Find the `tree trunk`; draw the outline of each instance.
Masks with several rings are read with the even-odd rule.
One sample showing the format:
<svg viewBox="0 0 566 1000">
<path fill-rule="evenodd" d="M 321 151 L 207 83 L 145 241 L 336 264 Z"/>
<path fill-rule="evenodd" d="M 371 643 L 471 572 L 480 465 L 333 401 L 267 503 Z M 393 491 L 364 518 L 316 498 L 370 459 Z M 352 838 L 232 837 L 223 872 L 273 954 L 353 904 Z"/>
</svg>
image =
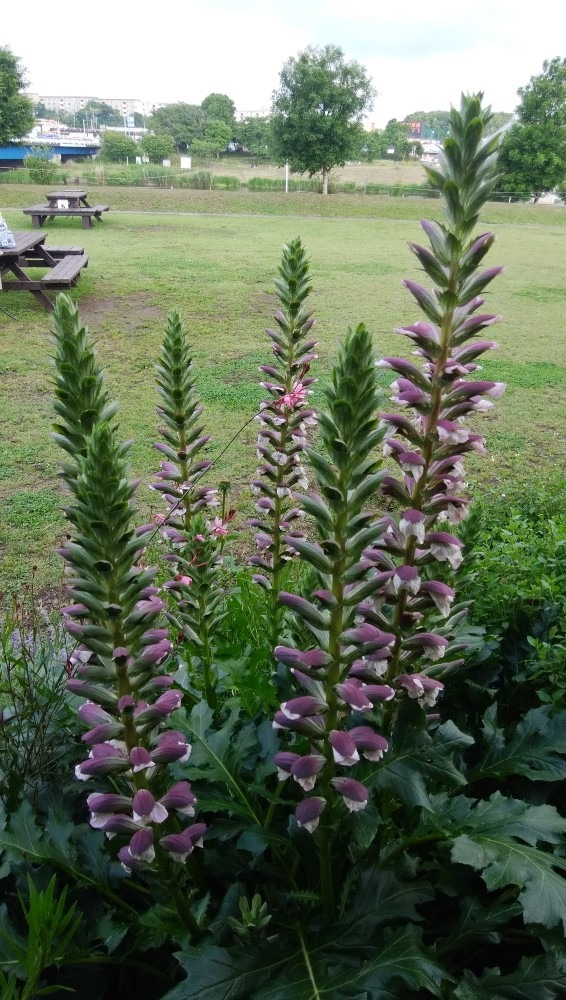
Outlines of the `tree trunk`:
<svg viewBox="0 0 566 1000">
<path fill-rule="evenodd" d="M 328 167 L 323 167 L 322 172 L 322 195 L 328 195 L 328 188 L 329 172 L 330 172 Z"/>
</svg>

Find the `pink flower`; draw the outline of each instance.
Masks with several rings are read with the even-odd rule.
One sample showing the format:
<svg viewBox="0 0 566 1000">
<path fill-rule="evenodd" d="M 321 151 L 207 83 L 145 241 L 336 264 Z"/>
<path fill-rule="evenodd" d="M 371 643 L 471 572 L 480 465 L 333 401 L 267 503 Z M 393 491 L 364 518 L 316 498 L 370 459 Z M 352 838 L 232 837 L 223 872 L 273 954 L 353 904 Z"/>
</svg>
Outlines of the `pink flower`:
<svg viewBox="0 0 566 1000">
<path fill-rule="evenodd" d="M 228 529 L 227 525 L 223 523 L 221 517 L 216 516 L 213 522 L 207 521 L 207 526 L 209 530 L 214 537 L 225 537 L 228 533 Z"/>
<path fill-rule="evenodd" d="M 288 409 L 295 409 L 302 405 L 306 400 L 308 393 L 308 389 L 299 381 L 293 385 L 292 390 L 282 396 L 277 401 L 276 405 L 280 407 L 284 407 Z"/>
</svg>

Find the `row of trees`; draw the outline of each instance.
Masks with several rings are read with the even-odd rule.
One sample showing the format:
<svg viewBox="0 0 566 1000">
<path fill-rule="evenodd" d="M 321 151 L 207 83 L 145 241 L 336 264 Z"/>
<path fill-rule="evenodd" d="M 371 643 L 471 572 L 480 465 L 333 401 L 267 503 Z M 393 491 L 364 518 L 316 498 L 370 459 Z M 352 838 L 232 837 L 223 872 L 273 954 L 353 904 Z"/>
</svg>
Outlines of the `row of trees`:
<svg viewBox="0 0 566 1000">
<path fill-rule="evenodd" d="M 198 105 L 180 102 L 159 108 L 146 122 L 151 134 L 144 137 L 142 149 L 154 162 L 170 156 L 175 150 L 206 158 L 218 155 L 232 143 L 259 157 L 269 155 L 278 163 L 288 162 L 293 172 L 323 175 L 323 192 L 327 192 L 330 169 L 352 159 L 404 158 L 416 151 L 408 135 L 408 122 L 417 121 L 441 137 L 448 133 L 449 111 L 415 112 L 402 122 L 391 120 L 383 131 L 368 133 L 363 130 L 363 121 L 373 105 L 376 92 L 365 68 L 355 61 L 348 62 L 340 48 L 330 45 L 320 48 L 311 47 L 286 61 L 281 71 L 279 86 L 274 92 L 270 117 L 253 117 L 236 122 L 234 102 L 225 94 L 211 93 Z M 566 176 L 566 58 L 556 58 L 543 64 L 543 72 L 519 90 L 520 101 L 516 123 L 509 128 L 501 144 L 500 164 L 503 171 L 499 189 L 524 197 L 537 196 L 564 183 Z M 25 134 L 33 126 L 33 104 L 21 93 L 25 82 L 19 62 L 8 48 L 0 48 L 0 144 Z M 104 138 L 104 155 L 110 159 L 126 159 L 140 150 L 128 137 L 108 134 Z M 96 117 L 98 124 L 121 124 L 121 116 L 108 105 L 93 101 L 81 113 Z M 511 116 L 497 112 L 491 127 L 504 126 Z"/>
</svg>

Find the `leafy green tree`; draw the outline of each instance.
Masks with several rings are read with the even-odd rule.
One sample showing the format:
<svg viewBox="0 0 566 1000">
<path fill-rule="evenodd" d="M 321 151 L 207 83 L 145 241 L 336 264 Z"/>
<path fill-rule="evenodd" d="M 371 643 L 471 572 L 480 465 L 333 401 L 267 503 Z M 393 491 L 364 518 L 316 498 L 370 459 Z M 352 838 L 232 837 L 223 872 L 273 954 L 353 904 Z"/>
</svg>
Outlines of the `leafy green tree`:
<svg viewBox="0 0 566 1000">
<path fill-rule="evenodd" d="M 357 61 L 346 62 L 342 50 L 338 46 L 328 45 L 323 48 L 308 48 L 297 56 L 287 60 L 281 71 L 279 89 L 274 92 L 272 106 L 272 127 L 274 150 L 280 163 L 288 161 L 293 171 L 312 175 L 322 172 L 323 194 L 327 194 L 329 173 L 332 166 L 343 165 L 359 145 L 360 126 L 365 112 L 371 108 L 375 92 L 365 69 Z"/>
<path fill-rule="evenodd" d="M 204 134 L 204 141 L 209 143 L 212 147 L 217 156 L 225 149 L 232 139 L 232 128 L 222 120 L 210 119 L 206 124 Z"/>
<path fill-rule="evenodd" d="M 410 153 L 412 144 L 409 138 L 406 124 L 399 122 L 395 119 L 391 119 L 387 124 L 383 134 L 386 145 L 385 154 L 396 160 L 406 159 Z M 392 153 L 387 152 L 391 149 L 395 151 Z"/>
<path fill-rule="evenodd" d="M 164 159 L 170 158 L 173 154 L 175 150 L 174 142 L 170 136 L 164 133 L 155 134 L 153 133 L 147 133 L 142 138 L 140 144 L 144 152 L 149 158 L 151 163 L 159 163 Z"/>
<path fill-rule="evenodd" d="M 509 112 L 493 112 L 490 127 L 490 134 L 501 129 L 512 120 L 513 114 Z"/>
<path fill-rule="evenodd" d="M 271 150 L 272 142 L 271 121 L 270 117 L 251 116 L 247 117 L 236 123 L 233 137 L 236 143 L 248 151 L 255 156 L 267 156 Z"/>
<path fill-rule="evenodd" d="M 371 162 L 385 158 L 387 144 L 385 139 L 383 130 L 373 130 L 372 132 L 360 132 L 360 144 L 358 154 L 360 158 Z"/>
<path fill-rule="evenodd" d="M 233 130 L 235 119 L 235 103 L 226 95 L 218 93 L 211 93 L 201 102 L 201 107 L 208 119 L 225 122 Z"/>
<path fill-rule="evenodd" d="M 0 145 L 20 138 L 28 133 L 34 125 L 34 118 L 32 101 L 21 92 L 25 84 L 24 73 L 19 60 L 8 47 L 0 47 Z"/>
<path fill-rule="evenodd" d="M 504 175 L 500 188 L 528 197 L 532 194 L 536 201 L 544 191 L 552 190 L 566 178 L 566 58 L 557 58 L 543 62 L 543 74 L 532 77 L 529 83 L 518 91 L 521 101 L 517 109 L 518 121 L 507 133 L 502 142 L 499 163 Z"/>
<path fill-rule="evenodd" d="M 36 118 L 47 118 L 51 116 L 47 108 L 43 102 L 39 102 L 33 105 L 33 112 Z"/>
<path fill-rule="evenodd" d="M 110 105 L 102 101 L 92 100 L 87 102 L 82 110 L 77 116 L 86 119 L 95 118 L 99 127 L 102 126 L 118 126 L 123 125 L 123 116 Z M 73 119 L 75 116 L 71 114 L 70 118 Z"/>
<path fill-rule="evenodd" d="M 225 122 L 218 120 L 211 120 L 206 123 L 204 133 L 202 139 L 195 139 L 191 144 L 190 149 L 192 154 L 198 157 L 204 158 L 219 157 L 221 152 L 226 149 L 232 137 L 232 130 Z"/>
<path fill-rule="evenodd" d="M 122 162 L 128 159 L 132 159 L 139 154 L 139 149 L 138 145 L 132 137 L 124 135 L 122 132 L 104 131 L 101 137 L 101 159 L 111 162 Z"/>
<path fill-rule="evenodd" d="M 168 134 L 173 140 L 177 151 L 187 150 L 195 140 L 203 138 L 207 118 L 206 114 L 200 106 L 179 102 L 156 109 L 154 113 L 146 122 L 147 127 L 157 132 Z"/>
</svg>

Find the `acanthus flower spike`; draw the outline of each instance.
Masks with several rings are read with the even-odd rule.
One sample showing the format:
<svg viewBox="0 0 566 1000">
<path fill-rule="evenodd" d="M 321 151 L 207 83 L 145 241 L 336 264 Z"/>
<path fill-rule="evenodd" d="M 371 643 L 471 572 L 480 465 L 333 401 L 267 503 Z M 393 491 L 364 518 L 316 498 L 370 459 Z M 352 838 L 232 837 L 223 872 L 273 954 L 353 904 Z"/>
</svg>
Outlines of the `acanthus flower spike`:
<svg viewBox="0 0 566 1000">
<path fill-rule="evenodd" d="M 308 487 L 302 459 L 308 428 L 316 422 L 314 411 L 307 408 L 310 387 L 316 380 L 308 375 L 310 366 L 317 356 L 313 349 L 317 343 L 306 338 L 315 320 L 305 304 L 311 291 L 308 260 L 300 240 L 296 239 L 284 247 L 281 265 L 275 284 L 281 307 L 274 316 L 280 330 L 266 330 L 273 343 L 274 363 L 259 369 L 273 376 L 277 382 L 263 381 L 259 384 L 272 397 L 262 403 L 257 417 L 259 428 L 257 453 L 260 463 L 251 491 L 260 498 L 255 507 L 262 516 L 260 523 L 254 518 L 248 521 L 249 526 L 261 529 L 255 532 L 255 543 L 262 557 L 261 563 L 252 557 L 249 562 L 262 570 L 254 579 L 269 593 L 269 620 L 272 646 L 280 640 L 282 610 L 278 597 L 283 569 L 296 550 L 287 534 L 291 512 L 294 518 L 299 514 L 292 496 L 294 489 Z"/>
<path fill-rule="evenodd" d="M 499 320 L 499 316 L 480 312 L 485 300 L 480 294 L 502 270 L 499 266 L 477 271 L 495 239 L 491 233 L 474 234 L 480 208 L 496 184 L 496 149 L 499 137 L 483 138 L 483 129 L 491 117 L 477 96 L 463 97 L 460 109 L 451 111 L 451 134 L 437 168 L 426 168 L 432 184 L 445 199 L 446 219 L 442 223 L 422 221 L 422 227 L 430 245 L 409 244 L 425 274 L 436 285 L 432 290 L 410 279 L 403 282 L 425 318 L 397 329 L 397 333 L 414 342 L 416 361 L 386 356 L 379 365 L 398 374 L 391 385 L 394 400 L 403 410 L 403 414 L 384 413 L 382 419 L 388 432 L 387 451 L 402 474 L 385 476 L 381 490 L 404 506 L 400 516 L 392 514 L 393 522 L 384 541 L 366 553 L 382 569 L 389 559 L 393 574 L 374 597 L 370 619 L 396 635 L 383 680 L 425 705 L 422 687 L 396 683 L 396 678 L 409 676 L 407 669 L 418 671 L 420 661 L 441 661 L 449 648 L 459 648 L 457 632 L 464 613 L 449 617 L 455 594 L 452 579 L 431 580 L 435 563 L 445 563 L 454 574 L 463 561 L 463 543 L 455 534 L 442 530 L 444 521 L 457 526 L 468 514 L 463 460 L 466 452 L 484 450 L 483 437 L 471 433 L 464 420 L 472 413 L 489 410 L 504 391 L 505 384 L 477 377 L 476 358 L 498 346 L 492 341 L 479 339 L 480 332 Z M 386 721 L 391 727 L 404 698 L 394 698 Z M 426 689 L 437 694 L 442 683 L 435 681 Z M 438 626 L 439 613 L 447 622 Z"/>
</svg>

